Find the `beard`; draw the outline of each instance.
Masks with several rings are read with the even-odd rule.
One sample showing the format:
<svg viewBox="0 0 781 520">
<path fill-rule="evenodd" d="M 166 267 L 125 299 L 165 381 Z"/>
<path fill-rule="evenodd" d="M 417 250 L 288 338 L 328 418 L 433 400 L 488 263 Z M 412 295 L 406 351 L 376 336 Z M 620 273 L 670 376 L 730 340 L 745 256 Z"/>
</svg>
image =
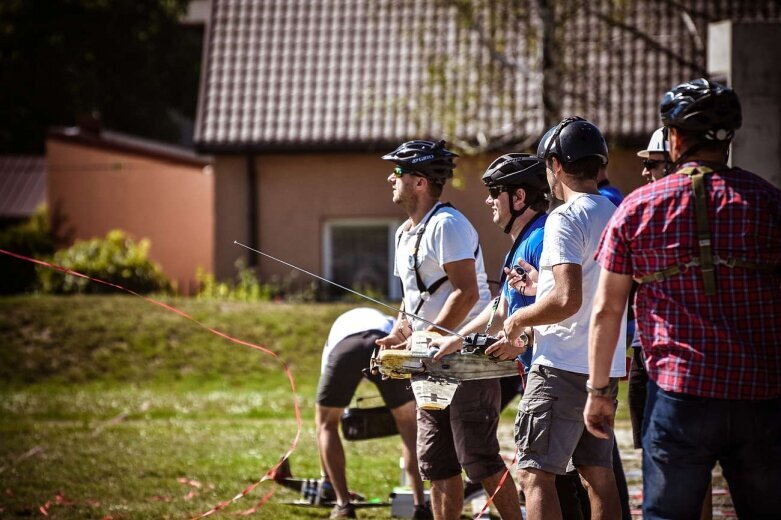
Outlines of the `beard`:
<svg viewBox="0 0 781 520">
<path fill-rule="evenodd" d="M 554 210 L 566 202 L 562 199 L 558 198 L 551 194 L 549 197 L 548 202 L 549 202 L 548 213 L 552 212 Z"/>
<path fill-rule="evenodd" d="M 549 179 L 550 193 L 546 195 L 549 205 L 548 209 L 548 213 L 552 212 L 553 210 L 562 205 L 565 201 L 555 195 L 556 188 L 558 187 L 558 181 L 554 180 L 551 181 L 550 176 Z"/>
</svg>

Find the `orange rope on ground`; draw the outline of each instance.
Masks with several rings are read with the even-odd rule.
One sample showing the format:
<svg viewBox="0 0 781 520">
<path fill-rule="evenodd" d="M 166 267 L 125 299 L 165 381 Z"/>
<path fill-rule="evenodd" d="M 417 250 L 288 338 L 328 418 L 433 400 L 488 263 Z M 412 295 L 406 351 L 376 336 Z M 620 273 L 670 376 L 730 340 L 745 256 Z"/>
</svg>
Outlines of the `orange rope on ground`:
<svg viewBox="0 0 781 520">
<path fill-rule="evenodd" d="M 33 263 L 71 275 L 86 279 L 103 285 L 112 287 L 138 297 L 163 308 L 191 321 L 210 332 L 231 342 L 245 346 L 260 351 L 273 357 L 281 363 L 288 379 L 293 396 L 297 428 L 295 436 L 290 446 L 278 463 L 268 470 L 262 478 L 246 488 L 230 500 L 223 501 L 206 512 L 194 517 L 194 519 L 202 518 L 213 514 L 242 498 L 251 492 L 264 481 L 270 479 L 283 462 L 293 453 L 299 442 L 302 430 L 302 420 L 299 400 L 296 392 L 294 379 L 288 365 L 273 351 L 265 347 L 233 337 L 201 322 L 185 312 L 158 300 L 140 294 L 132 290 L 111 282 L 106 281 L 83 274 L 61 266 L 1 249 L 0 253 L 25 261 Z M 253 512 L 263 506 L 274 493 L 275 487 L 252 508 Z M 46 513 L 46 506 L 42 506 L 44 516 Z"/>
</svg>

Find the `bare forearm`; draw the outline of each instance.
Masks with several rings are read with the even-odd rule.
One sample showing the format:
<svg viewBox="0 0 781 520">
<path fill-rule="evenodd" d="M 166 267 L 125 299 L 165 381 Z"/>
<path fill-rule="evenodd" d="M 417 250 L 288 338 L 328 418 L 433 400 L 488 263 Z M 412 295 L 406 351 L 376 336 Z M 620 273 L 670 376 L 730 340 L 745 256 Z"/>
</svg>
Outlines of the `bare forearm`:
<svg viewBox="0 0 781 520">
<path fill-rule="evenodd" d="M 589 335 L 589 374 L 591 383 L 595 387 L 600 388 L 608 385 L 612 362 L 619 337 L 632 281 L 630 276 L 602 270 L 590 320 Z"/>
<path fill-rule="evenodd" d="M 580 305 L 576 307 L 552 293 L 538 300 L 532 305 L 519 309 L 509 317 L 506 323 L 505 332 L 509 333 L 509 338 L 514 338 L 518 336 L 525 327 L 558 323 L 570 317 L 576 313 Z"/>
<path fill-rule="evenodd" d="M 451 330 L 455 330 L 464 320 L 477 302 L 478 298 L 477 291 L 455 289 L 448 297 L 440 312 L 434 321 L 435 323 Z M 434 329 L 434 327 L 429 327 L 429 329 Z"/>
<path fill-rule="evenodd" d="M 608 385 L 612 363 L 620 333 L 621 322 L 623 321 L 623 311 L 617 312 L 613 309 L 605 308 L 600 309 L 595 308 L 591 317 L 589 332 L 589 379 L 594 387 L 601 388 Z"/>
</svg>

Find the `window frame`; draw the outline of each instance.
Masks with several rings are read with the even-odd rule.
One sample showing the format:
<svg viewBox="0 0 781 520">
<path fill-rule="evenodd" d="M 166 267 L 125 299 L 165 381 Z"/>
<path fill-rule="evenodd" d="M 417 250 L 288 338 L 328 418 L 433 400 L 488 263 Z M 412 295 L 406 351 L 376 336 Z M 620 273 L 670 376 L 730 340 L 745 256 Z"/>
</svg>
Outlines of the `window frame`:
<svg viewBox="0 0 781 520">
<path fill-rule="evenodd" d="M 385 226 L 387 230 L 388 252 L 388 271 L 387 280 L 389 292 L 387 296 L 390 300 L 400 300 L 402 295 L 399 283 L 393 273 L 395 246 L 395 231 L 401 224 L 401 220 L 392 218 L 368 217 L 356 217 L 354 218 L 334 218 L 325 220 L 323 224 L 322 255 L 322 268 L 325 278 L 333 281 L 333 264 L 332 260 L 333 248 L 333 229 L 339 227 Z"/>
</svg>

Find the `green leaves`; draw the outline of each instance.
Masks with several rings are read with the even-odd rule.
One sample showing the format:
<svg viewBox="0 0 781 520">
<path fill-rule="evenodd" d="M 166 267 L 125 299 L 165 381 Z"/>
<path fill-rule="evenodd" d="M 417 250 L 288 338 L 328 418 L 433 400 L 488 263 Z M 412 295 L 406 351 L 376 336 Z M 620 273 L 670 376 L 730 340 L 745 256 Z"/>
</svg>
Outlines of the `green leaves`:
<svg viewBox="0 0 781 520">
<path fill-rule="evenodd" d="M 151 261 L 148 256 L 150 245 L 148 238 L 135 242 L 122 230 L 111 230 L 104 239 L 93 239 L 85 241 L 78 241 L 68 249 L 61 250 L 54 254 L 52 263 L 91 277 L 119 285 L 139 293 L 146 293 L 170 289 L 170 283 L 163 274 L 159 266 Z M 79 277 L 48 268 L 40 267 L 37 272 L 42 292 L 60 294 L 113 292 L 117 290 Z"/>
</svg>

